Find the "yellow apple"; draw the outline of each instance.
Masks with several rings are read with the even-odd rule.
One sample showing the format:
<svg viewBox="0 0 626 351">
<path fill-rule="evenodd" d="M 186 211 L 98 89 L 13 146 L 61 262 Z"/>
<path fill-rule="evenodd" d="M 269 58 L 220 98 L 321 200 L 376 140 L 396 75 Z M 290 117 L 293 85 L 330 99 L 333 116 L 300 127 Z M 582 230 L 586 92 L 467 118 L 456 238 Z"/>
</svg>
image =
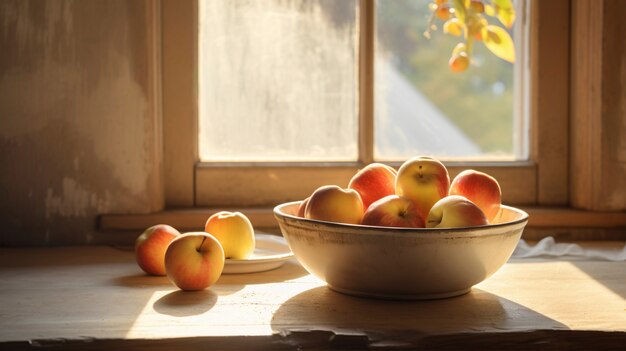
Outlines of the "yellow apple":
<svg viewBox="0 0 626 351">
<path fill-rule="evenodd" d="M 255 238 L 253 226 L 248 218 L 242 212 L 237 212 L 221 211 L 209 217 L 205 225 L 205 231 L 215 237 L 221 244 L 223 248 L 226 259 L 245 259 L 251 256 L 255 248 Z"/>
<path fill-rule="evenodd" d="M 363 204 L 360 196 L 358 192 L 352 189 L 343 189 L 335 185 L 327 185 L 316 189 L 310 197 L 305 209 L 305 218 L 334 222 L 353 224 L 359 224 L 363 216 L 364 210 Z"/>
<path fill-rule="evenodd" d="M 432 206 L 440 199 L 448 195 L 450 180 L 448 172 L 445 166 L 439 161 L 430 157 L 423 156 L 410 159 L 404 162 L 398 171 L 396 178 L 395 190 L 397 195 L 408 198 L 415 203 L 422 218 L 426 218 Z"/>
<path fill-rule="evenodd" d="M 135 241 L 135 255 L 136 261 L 141 269 L 148 274 L 162 276 L 166 274 L 165 270 L 164 259 L 166 250 L 171 241 L 180 235 L 179 231 L 169 225 L 159 224 L 146 229 Z"/>
<path fill-rule="evenodd" d="M 424 222 L 419 214 L 415 205 L 411 200 L 395 195 L 389 195 L 372 203 L 367 209 L 363 217 L 362 224 L 367 225 L 393 227 L 415 227 L 424 228 Z"/>
<path fill-rule="evenodd" d="M 490 224 L 496 218 L 501 206 L 501 189 L 497 180 L 493 177 L 483 172 L 469 169 L 461 172 L 454 178 L 450 186 L 449 195 L 460 195 L 465 197 L 478 206 L 485 214 Z"/>
<path fill-rule="evenodd" d="M 386 196 L 395 194 L 395 190 L 396 170 L 389 166 L 379 163 L 371 163 L 356 173 L 351 179 L 349 183 L 348 188 L 356 190 L 362 198 L 364 208 L 366 209 L 374 202 Z"/>
<path fill-rule="evenodd" d="M 443 228 L 479 226 L 488 224 L 487 218 L 479 207 L 463 196 L 455 195 L 450 195 L 438 201 L 431 209 L 425 223 L 427 228 Z"/>
<path fill-rule="evenodd" d="M 168 278 L 178 287 L 183 290 L 191 291 L 204 289 L 212 285 L 218 280 L 222 273 L 225 261 L 224 252 L 221 245 L 217 239 L 211 235 L 205 232 L 190 232 L 179 236 L 171 242 L 167 249 L 165 256 L 165 267 Z"/>
</svg>

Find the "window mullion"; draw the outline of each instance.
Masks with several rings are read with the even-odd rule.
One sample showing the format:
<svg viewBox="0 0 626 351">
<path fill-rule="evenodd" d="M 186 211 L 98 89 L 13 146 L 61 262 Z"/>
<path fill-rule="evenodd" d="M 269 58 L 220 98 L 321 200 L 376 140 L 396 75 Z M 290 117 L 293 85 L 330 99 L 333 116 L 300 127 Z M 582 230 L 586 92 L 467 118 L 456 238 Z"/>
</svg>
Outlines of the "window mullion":
<svg viewBox="0 0 626 351">
<path fill-rule="evenodd" d="M 359 92 L 358 96 L 359 118 L 358 139 L 359 161 L 364 164 L 373 163 L 374 155 L 374 79 L 375 27 L 375 0 L 361 0 L 359 22 L 360 29 L 359 36 Z"/>
</svg>

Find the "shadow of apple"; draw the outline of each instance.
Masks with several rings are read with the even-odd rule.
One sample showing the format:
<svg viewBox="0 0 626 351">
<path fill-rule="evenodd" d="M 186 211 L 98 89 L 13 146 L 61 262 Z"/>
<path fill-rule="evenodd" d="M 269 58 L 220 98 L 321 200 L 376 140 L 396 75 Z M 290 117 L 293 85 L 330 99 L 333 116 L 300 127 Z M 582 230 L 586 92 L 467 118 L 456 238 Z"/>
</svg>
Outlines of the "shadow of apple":
<svg viewBox="0 0 626 351">
<path fill-rule="evenodd" d="M 143 273 L 138 273 L 136 274 L 126 275 L 113 278 L 112 281 L 114 285 L 127 287 L 138 288 L 157 287 L 168 286 L 172 286 L 172 284 L 166 276 L 153 276 Z"/>
<path fill-rule="evenodd" d="M 218 295 L 214 292 L 205 288 L 205 290 L 195 291 L 187 291 L 177 290 L 167 294 L 155 301 L 153 307 L 156 312 L 176 317 L 182 317 L 202 314 L 211 309 L 217 303 Z"/>
</svg>

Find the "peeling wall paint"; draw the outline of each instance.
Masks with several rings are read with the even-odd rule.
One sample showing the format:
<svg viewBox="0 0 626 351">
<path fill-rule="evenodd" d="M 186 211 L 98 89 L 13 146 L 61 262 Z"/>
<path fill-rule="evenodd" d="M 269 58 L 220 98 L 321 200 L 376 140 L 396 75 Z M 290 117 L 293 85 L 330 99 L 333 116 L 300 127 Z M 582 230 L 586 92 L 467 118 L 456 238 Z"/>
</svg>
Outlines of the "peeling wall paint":
<svg viewBox="0 0 626 351">
<path fill-rule="evenodd" d="M 159 105 L 155 85 L 158 80 L 152 73 L 158 61 L 150 44 L 155 34 L 153 3 L 149 1 L 118 0 L 106 1 L 71 1 L 3 0 L 0 4 L 0 163 L 4 169 L 0 173 L 0 220 L 10 225 L 0 228 L 0 245 L 40 245 L 89 244 L 95 233 L 98 213 L 143 213 L 161 209 L 163 205 L 162 183 L 159 170 L 161 166 Z"/>
<path fill-rule="evenodd" d="M 79 184 L 76 180 L 69 178 L 63 178 L 60 193 L 55 193 L 55 189 L 49 187 L 45 200 L 45 217 L 47 221 L 55 216 L 70 217 L 83 217 L 93 212 L 102 213 L 110 212 L 112 208 L 111 204 L 113 203 L 110 192 L 105 190 L 104 194 L 93 192 Z"/>
</svg>

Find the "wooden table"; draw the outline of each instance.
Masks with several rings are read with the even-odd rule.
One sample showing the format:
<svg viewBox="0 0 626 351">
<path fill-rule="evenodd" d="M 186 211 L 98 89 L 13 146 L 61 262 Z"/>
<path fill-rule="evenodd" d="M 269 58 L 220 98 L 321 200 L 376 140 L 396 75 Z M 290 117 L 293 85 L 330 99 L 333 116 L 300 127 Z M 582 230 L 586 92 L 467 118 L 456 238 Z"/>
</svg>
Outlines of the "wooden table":
<svg viewBox="0 0 626 351">
<path fill-rule="evenodd" d="M 215 286 L 200 292 L 180 292 L 164 277 L 146 277 L 135 264 L 132 251 L 108 247 L 74 247 L 70 248 L 0 248 L 0 348 L 14 350 L 46 347 L 72 349 L 146 349 L 157 350 L 210 349 L 365 349 L 413 349 L 418 346 L 428 349 L 552 349 L 556 348 L 607 349 L 626 349 L 626 262 L 572 261 L 545 259 L 512 260 L 493 276 L 464 296 L 442 300 L 405 302 L 363 299 L 340 294 L 327 289 L 322 282 L 309 275 L 293 260 L 278 269 L 256 274 L 223 275 Z"/>
</svg>

